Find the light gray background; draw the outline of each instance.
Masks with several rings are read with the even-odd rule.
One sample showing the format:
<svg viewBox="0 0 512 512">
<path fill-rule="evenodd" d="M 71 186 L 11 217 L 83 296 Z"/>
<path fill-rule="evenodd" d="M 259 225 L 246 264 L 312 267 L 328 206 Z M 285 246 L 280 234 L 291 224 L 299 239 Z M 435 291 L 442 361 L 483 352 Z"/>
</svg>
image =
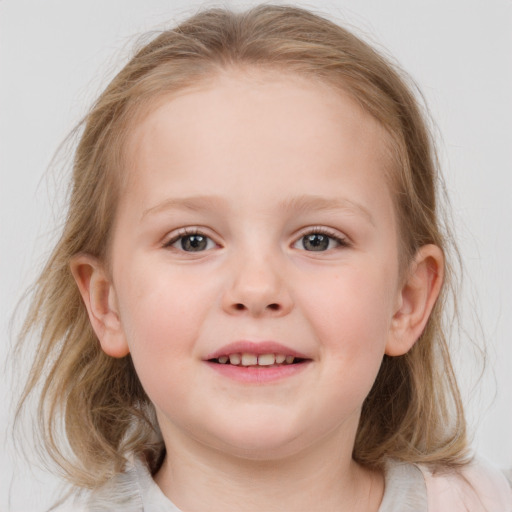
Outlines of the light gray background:
<svg viewBox="0 0 512 512">
<path fill-rule="evenodd" d="M 466 286 L 460 298 L 465 310 L 463 324 L 473 338 L 484 339 L 489 351 L 489 368 L 476 389 L 477 366 L 472 363 L 473 346 L 462 336 L 456 357 L 477 451 L 501 467 L 512 467 L 512 290 L 512 120 L 512 0 L 431 0 L 422 2 L 406 0 L 321 0 L 299 3 L 355 28 L 359 34 L 388 49 L 420 85 L 441 134 L 441 155 L 456 222 L 456 231 L 466 269 Z M 9 340 L 7 326 L 17 299 L 35 276 L 49 247 L 53 223 L 52 208 L 58 214 L 62 203 L 55 199 L 54 184 L 42 179 L 54 151 L 105 84 L 121 66 L 135 36 L 192 13 L 198 6 L 212 6 L 213 2 L 142 0 L 0 0 L 0 270 L 1 274 L 0 359 L 5 360 Z M 8 432 L 10 385 L 7 377 L 0 380 L 0 437 L 5 447 L 0 449 L 0 511 L 7 510 L 10 488 L 12 511 L 40 511 L 50 502 L 57 480 L 14 456 Z M 250 6 L 256 2 L 224 2 L 229 6 Z"/>
</svg>

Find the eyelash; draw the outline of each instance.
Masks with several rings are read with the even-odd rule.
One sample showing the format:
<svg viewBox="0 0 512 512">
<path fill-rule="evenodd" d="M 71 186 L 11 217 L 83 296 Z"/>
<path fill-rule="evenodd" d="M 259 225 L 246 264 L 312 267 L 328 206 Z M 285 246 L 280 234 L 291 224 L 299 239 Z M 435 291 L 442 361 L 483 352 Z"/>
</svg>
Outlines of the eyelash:
<svg viewBox="0 0 512 512">
<path fill-rule="evenodd" d="M 185 239 L 185 238 L 194 236 L 203 237 L 216 245 L 212 238 L 196 228 L 181 228 L 177 233 L 177 234 L 163 244 L 163 248 L 172 248 L 173 245 L 181 239 Z M 180 249 L 184 252 L 195 252 L 193 251 L 185 251 L 184 249 Z M 202 252 L 201 250 L 196 252 Z"/>
<path fill-rule="evenodd" d="M 349 240 L 345 237 L 334 231 L 324 227 L 317 226 L 312 228 L 307 228 L 307 230 L 303 231 L 294 243 L 294 245 L 299 243 L 305 239 L 305 237 L 312 235 L 321 235 L 325 236 L 334 241 L 338 244 L 338 248 L 345 248 L 350 246 Z M 309 252 L 316 252 L 314 251 L 306 251 Z M 325 251 L 317 251 L 320 252 L 327 252 Z"/>
<path fill-rule="evenodd" d="M 335 242 L 338 244 L 336 248 L 350 247 L 349 241 L 344 237 L 335 232 L 324 227 L 313 227 L 303 231 L 293 244 L 292 247 L 294 247 L 302 241 L 302 248 L 307 252 L 325 252 L 330 249 L 314 251 L 314 249 L 309 251 L 304 247 L 304 243 L 305 237 L 313 235 L 322 235 Z M 170 248 L 180 240 L 195 236 L 205 238 L 208 246 L 208 241 L 216 245 L 212 238 L 196 228 L 182 228 L 177 233 L 177 234 L 163 244 L 163 248 Z M 182 249 L 174 248 L 183 252 L 203 252 L 212 248 L 200 249 L 196 251 L 193 250 L 189 251 L 185 250 L 182 245 Z"/>
</svg>

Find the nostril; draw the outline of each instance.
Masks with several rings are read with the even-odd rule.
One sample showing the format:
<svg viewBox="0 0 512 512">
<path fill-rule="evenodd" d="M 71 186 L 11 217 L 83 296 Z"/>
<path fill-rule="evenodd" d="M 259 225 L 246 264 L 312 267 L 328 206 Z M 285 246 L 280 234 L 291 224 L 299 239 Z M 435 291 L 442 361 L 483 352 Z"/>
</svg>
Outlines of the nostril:
<svg viewBox="0 0 512 512">
<path fill-rule="evenodd" d="M 268 305 L 267 304 L 266 309 L 273 311 L 279 311 L 281 308 L 279 304 L 277 303 L 272 303 Z M 247 309 L 247 307 L 242 303 L 238 303 L 234 304 L 234 309 L 238 311 L 242 311 Z"/>
</svg>

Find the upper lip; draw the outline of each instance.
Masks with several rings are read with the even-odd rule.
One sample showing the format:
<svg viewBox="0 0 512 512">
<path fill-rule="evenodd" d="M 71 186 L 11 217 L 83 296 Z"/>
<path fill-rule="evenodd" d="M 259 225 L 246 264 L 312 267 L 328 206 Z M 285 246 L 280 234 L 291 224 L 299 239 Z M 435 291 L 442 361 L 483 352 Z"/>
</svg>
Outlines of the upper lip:
<svg viewBox="0 0 512 512">
<path fill-rule="evenodd" d="M 302 359 L 310 359 L 308 356 L 282 344 L 272 341 L 260 341 L 256 342 L 243 340 L 230 343 L 209 354 L 205 358 L 205 360 L 217 359 L 223 356 L 228 356 L 231 354 L 241 354 L 246 353 L 258 355 L 269 354 L 280 354 L 292 356 Z"/>
</svg>

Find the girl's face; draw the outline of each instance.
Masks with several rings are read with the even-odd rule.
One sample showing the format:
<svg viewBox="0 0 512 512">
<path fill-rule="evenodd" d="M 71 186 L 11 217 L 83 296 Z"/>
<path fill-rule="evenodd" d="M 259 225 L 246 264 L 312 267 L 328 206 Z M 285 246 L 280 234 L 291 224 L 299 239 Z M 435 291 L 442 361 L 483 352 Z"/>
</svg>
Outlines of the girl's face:
<svg viewBox="0 0 512 512">
<path fill-rule="evenodd" d="M 118 344 L 103 343 L 105 350 L 117 356 L 130 351 L 140 380 L 154 404 L 165 440 L 186 439 L 246 458 L 271 458 L 293 454 L 333 434 L 353 445 L 361 406 L 373 383 L 385 352 L 397 354 L 393 320 L 403 301 L 399 283 L 397 223 L 386 177 L 386 136 L 382 128 L 347 95 L 293 75 L 232 71 L 199 88 L 164 99 L 131 131 L 126 157 L 129 179 L 118 209 L 112 248 L 112 285 L 109 304 L 119 317 Z"/>
</svg>

